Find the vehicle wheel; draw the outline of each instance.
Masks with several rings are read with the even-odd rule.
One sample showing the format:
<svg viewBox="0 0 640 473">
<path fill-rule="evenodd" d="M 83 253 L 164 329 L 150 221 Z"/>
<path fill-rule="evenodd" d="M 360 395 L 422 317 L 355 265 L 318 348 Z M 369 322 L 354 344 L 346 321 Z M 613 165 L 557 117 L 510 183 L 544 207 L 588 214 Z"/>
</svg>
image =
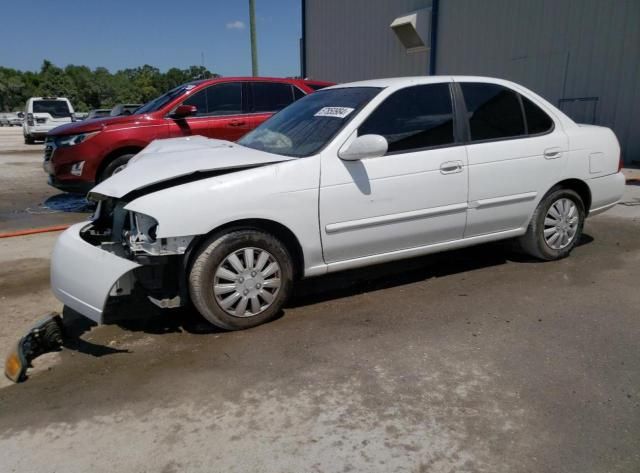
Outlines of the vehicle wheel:
<svg viewBox="0 0 640 473">
<path fill-rule="evenodd" d="M 585 211 L 582 199 L 576 192 L 568 189 L 557 189 L 551 191 L 539 204 L 534 213 L 528 227 L 527 232 L 520 240 L 522 248 L 532 256 L 547 261 L 560 259 L 568 256 L 579 240 L 582 233 L 585 217 Z"/>
<path fill-rule="evenodd" d="M 102 171 L 99 177 L 98 182 L 102 182 L 113 175 L 123 170 L 126 166 L 128 162 L 135 154 L 127 154 L 118 157 L 111 161 Z"/>
<path fill-rule="evenodd" d="M 189 273 L 189 288 L 191 299 L 200 314 L 213 324 L 226 330 L 238 330 L 253 327 L 271 320 L 277 316 L 290 293 L 293 281 L 293 272 L 292 259 L 288 250 L 280 241 L 271 235 L 262 231 L 253 229 L 243 229 L 212 237 L 196 254 L 194 262 Z"/>
<path fill-rule="evenodd" d="M 27 144 L 34 144 L 35 141 L 31 135 L 24 135 L 24 143 Z"/>
</svg>

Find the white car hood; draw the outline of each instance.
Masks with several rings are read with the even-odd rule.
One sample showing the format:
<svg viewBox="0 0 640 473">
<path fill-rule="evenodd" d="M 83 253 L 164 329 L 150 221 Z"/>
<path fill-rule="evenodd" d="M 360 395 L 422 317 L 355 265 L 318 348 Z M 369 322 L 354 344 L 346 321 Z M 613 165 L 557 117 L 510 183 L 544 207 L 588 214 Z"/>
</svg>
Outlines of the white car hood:
<svg viewBox="0 0 640 473">
<path fill-rule="evenodd" d="M 153 141 L 142 151 L 129 161 L 127 167 L 93 188 L 89 194 L 99 198 L 99 195 L 120 198 L 131 192 L 151 185 L 194 174 L 245 168 L 295 159 L 293 158 L 250 149 L 228 141 L 210 139 L 200 136 L 191 136 Z"/>
</svg>

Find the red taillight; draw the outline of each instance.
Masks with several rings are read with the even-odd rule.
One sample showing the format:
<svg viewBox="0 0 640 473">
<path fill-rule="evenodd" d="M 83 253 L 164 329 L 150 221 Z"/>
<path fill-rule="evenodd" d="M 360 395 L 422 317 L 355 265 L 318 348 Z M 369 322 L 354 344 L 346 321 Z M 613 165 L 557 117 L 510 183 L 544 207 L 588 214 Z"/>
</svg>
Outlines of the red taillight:
<svg viewBox="0 0 640 473">
<path fill-rule="evenodd" d="M 27 122 L 28 126 L 33 126 L 34 124 L 34 118 L 32 113 L 28 113 L 27 116 Z"/>
</svg>

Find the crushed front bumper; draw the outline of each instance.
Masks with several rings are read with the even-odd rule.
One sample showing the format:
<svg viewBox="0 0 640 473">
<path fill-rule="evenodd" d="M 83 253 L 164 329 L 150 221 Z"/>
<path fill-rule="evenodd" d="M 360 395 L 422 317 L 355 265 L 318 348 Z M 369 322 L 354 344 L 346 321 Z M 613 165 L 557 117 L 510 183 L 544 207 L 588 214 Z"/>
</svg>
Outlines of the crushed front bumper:
<svg viewBox="0 0 640 473">
<path fill-rule="evenodd" d="M 104 309 L 108 298 L 116 282 L 132 270 L 140 266 L 138 263 L 115 255 L 88 243 L 81 238 L 80 231 L 90 223 L 84 222 L 72 226 L 60 235 L 54 248 L 51 260 L 51 285 L 54 295 L 67 306 L 98 323 L 102 323 Z"/>
</svg>

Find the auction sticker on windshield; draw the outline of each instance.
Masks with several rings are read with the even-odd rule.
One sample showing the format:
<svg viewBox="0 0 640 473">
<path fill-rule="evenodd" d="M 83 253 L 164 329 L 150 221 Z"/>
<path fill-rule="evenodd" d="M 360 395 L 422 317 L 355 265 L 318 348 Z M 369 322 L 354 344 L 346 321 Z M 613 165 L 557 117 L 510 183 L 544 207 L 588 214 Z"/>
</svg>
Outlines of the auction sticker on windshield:
<svg viewBox="0 0 640 473">
<path fill-rule="evenodd" d="M 346 107 L 324 107 L 317 112 L 316 112 L 314 116 L 323 117 L 329 117 L 344 118 L 354 111 L 354 108 Z"/>
</svg>

